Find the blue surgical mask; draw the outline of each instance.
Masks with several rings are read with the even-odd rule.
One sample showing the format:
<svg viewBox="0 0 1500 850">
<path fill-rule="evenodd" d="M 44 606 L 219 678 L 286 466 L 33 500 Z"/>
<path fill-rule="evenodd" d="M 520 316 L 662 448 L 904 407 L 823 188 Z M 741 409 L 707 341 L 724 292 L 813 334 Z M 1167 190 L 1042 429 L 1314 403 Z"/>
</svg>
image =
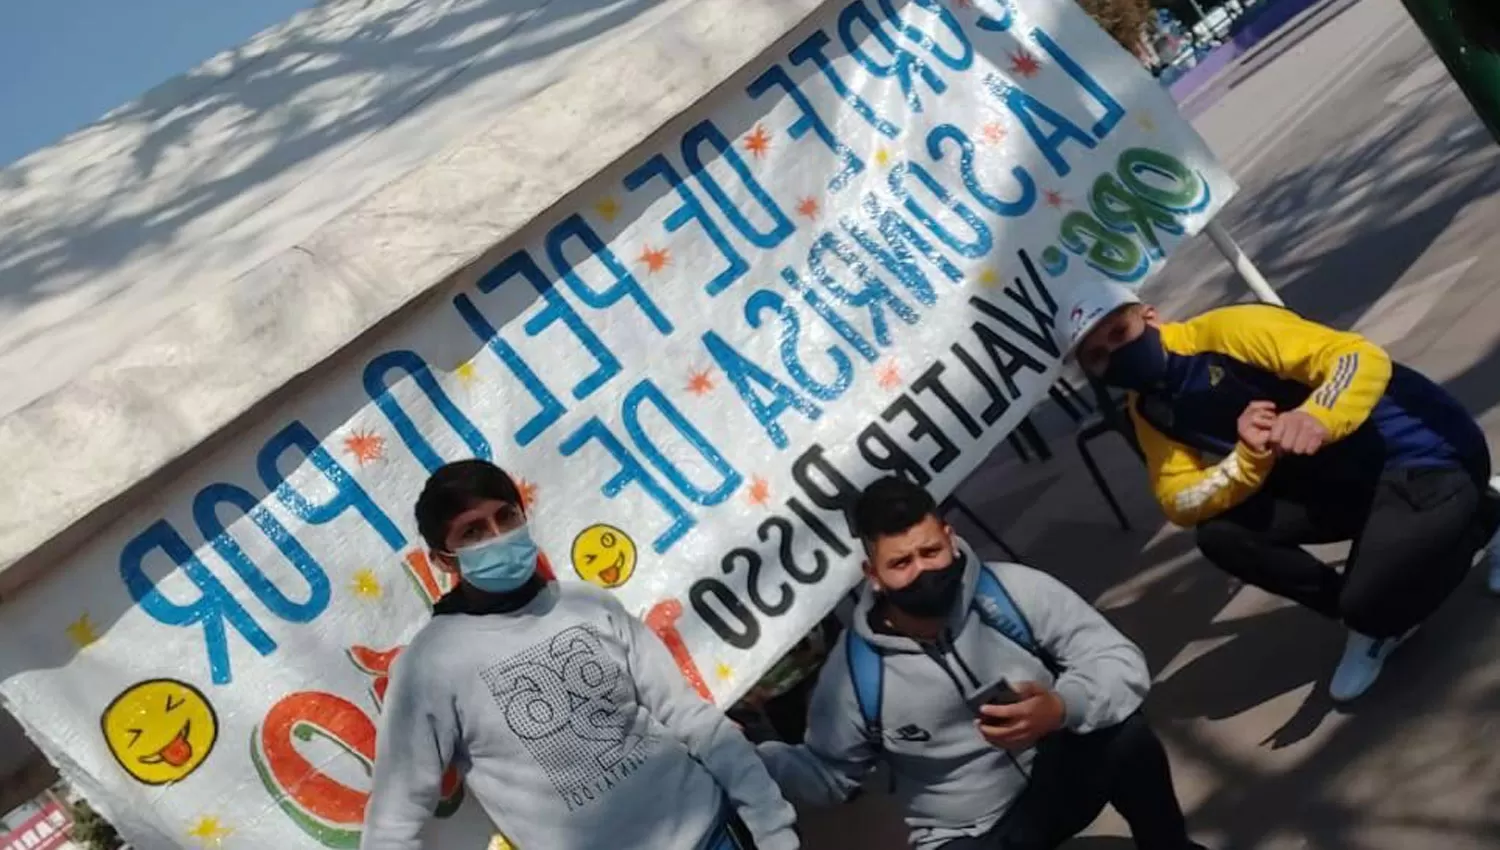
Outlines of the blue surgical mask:
<svg viewBox="0 0 1500 850">
<path fill-rule="evenodd" d="M 539 551 L 529 532 L 527 524 L 474 545 L 456 551 L 460 574 L 466 582 L 483 591 L 494 593 L 510 592 L 526 584 L 536 572 Z"/>
<path fill-rule="evenodd" d="M 1168 363 L 1167 354 L 1162 343 L 1159 329 L 1147 325 L 1136 339 L 1122 346 L 1111 353 L 1101 378 L 1107 385 L 1143 393 L 1158 391 L 1164 386 Z"/>
</svg>

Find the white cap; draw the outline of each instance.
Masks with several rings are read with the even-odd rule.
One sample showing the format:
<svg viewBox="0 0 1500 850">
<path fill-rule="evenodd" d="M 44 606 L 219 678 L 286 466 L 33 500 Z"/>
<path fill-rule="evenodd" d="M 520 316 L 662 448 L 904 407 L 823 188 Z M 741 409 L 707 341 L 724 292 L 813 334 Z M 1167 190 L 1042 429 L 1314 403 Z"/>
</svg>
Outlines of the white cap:
<svg viewBox="0 0 1500 850">
<path fill-rule="evenodd" d="M 1081 340 L 1103 319 L 1122 306 L 1142 303 L 1134 289 L 1114 282 L 1094 280 L 1077 285 L 1062 303 L 1055 319 L 1055 334 L 1063 357 L 1070 357 Z"/>
</svg>

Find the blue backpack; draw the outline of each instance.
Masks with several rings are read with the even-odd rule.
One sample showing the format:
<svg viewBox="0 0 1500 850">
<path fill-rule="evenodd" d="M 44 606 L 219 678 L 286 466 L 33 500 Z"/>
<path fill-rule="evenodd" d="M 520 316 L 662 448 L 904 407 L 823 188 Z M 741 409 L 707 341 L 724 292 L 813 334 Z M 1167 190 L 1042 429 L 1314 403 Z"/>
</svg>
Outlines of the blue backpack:
<svg viewBox="0 0 1500 850">
<path fill-rule="evenodd" d="M 998 632 L 1034 656 L 1056 675 L 1061 669 L 1035 639 L 1030 625 L 999 578 L 986 566 L 980 564 L 976 589 L 971 605 L 983 624 Z M 846 631 L 846 648 L 847 660 L 859 709 L 869 738 L 878 748 L 883 741 L 881 717 L 884 666 L 880 651 L 858 633 L 852 625 Z"/>
</svg>

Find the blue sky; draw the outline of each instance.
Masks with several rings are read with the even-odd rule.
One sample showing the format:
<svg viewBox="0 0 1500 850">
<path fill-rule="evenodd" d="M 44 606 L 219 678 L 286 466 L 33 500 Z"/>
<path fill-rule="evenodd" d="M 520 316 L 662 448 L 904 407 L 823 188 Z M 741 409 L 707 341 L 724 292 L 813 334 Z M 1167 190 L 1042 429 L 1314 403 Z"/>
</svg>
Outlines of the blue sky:
<svg viewBox="0 0 1500 850">
<path fill-rule="evenodd" d="M 8 0 L 0 33 L 0 165 L 5 165 L 101 117 L 106 112 L 312 4 L 312 0 Z"/>
</svg>

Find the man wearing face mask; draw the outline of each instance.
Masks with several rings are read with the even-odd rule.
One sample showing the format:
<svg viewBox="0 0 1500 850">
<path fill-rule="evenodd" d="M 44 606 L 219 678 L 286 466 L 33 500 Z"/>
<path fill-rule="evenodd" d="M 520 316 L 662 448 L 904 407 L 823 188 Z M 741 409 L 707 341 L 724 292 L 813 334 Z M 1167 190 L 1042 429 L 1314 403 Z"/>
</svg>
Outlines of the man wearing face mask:
<svg viewBox="0 0 1500 850">
<path fill-rule="evenodd" d="M 361 850 L 417 850 L 420 832 L 438 804 L 445 766 L 462 765 L 468 790 L 503 834 L 519 848 L 653 850 L 797 850 L 794 815 L 749 743 L 721 713 L 691 688 L 658 638 L 607 592 L 582 583 L 548 581 L 537 573 L 540 554 L 530 535 L 521 495 L 510 475 L 486 461 L 472 460 L 445 465 L 430 477 L 416 504 L 417 525 L 437 564 L 458 574 L 461 582 L 435 605 L 432 618 L 398 657 L 385 701 Z"/>
<path fill-rule="evenodd" d="M 1080 286 L 1057 313 L 1060 342 L 1089 374 L 1130 392 L 1129 410 L 1157 498 L 1171 522 L 1196 529 L 1198 546 L 1209 560 L 1236 577 L 1344 623 L 1350 630 L 1346 650 L 1329 686 L 1334 700 L 1352 700 L 1374 684 L 1388 655 L 1457 587 L 1495 527 L 1496 513 L 1486 494 L 1491 462 L 1483 431 L 1458 402 L 1426 377 L 1397 363 L 1367 338 L 1309 322 L 1282 308 L 1251 303 L 1217 309 L 1181 323 L 1165 323 L 1127 287 L 1102 282 Z M 1354 542 L 1342 574 L 1324 564 L 1302 546 L 1342 541 Z"/>
<path fill-rule="evenodd" d="M 1149 686 L 1149 673 L 1140 651 L 1086 602 L 1056 580 L 1021 565 L 984 563 L 937 515 L 933 498 L 920 486 L 893 476 L 866 488 L 854 508 L 854 523 L 866 549 L 866 580 L 852 621 L 830 653 L 814 690 L 804 744 L 762 743 L 759 751 L 789 799 L 818 807 L 847 801 L 877 762 L 888 765 L 916 850 L 1051 850 L 1089 825 L 1109 802 L 1126 818 L 1140 850 L 1193 849 L 1175 794 L 1165 751 L 1139 710 Z"/>
</svg>

